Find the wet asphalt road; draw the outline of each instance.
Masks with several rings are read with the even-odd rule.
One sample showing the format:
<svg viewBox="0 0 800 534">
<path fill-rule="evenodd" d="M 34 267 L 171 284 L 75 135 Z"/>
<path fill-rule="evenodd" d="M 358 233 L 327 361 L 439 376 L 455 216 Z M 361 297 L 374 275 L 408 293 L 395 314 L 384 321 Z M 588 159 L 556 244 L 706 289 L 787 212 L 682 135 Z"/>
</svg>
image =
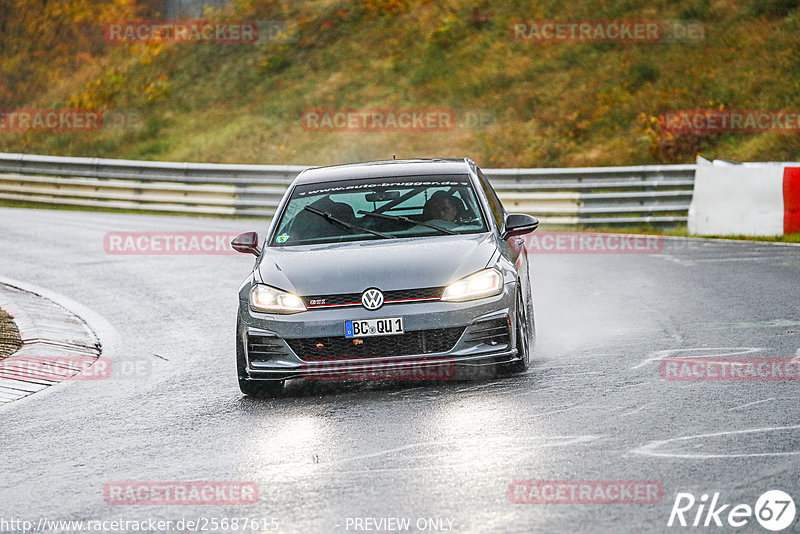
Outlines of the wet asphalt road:
<svg viewBox="0 0 800 534">
<path fill-rule="evenodd" d="M 120 343 L 112 358 L 146 363 L 144 377 L 67 383 L 0 411 L 0 519 L 119 519 L 276 518 L 280 532 L 354 532 L 354 518 L 410 518 L 413 532 L 419 519 L 438 519 L 455 532 L 659 532 L 701 530 L 666 526 L 677 492 L 720 493 L 721 502 L 754 504 L 764 490 L 783 489 L 800 505 L 800 382 L 672 382 L 660 378 L 657 359 L 663 356 L 729 355 L 792 358 L 800 353 L 800 247 L 728 242 L 669 240 L 657 254 L 539 254 L 532 257 L 538 342 L 531 371 L 518 377 L 450 383 L 290 383 L 285 398 L 253 400 L 240 395 L 235 380 L 233 346 L 237 289 L 253 262 L 245 255 L 174 256 L 108 255 L 103 248 L 103 235 L 110 231 L 265 231 L 258 222 L 70 212 L 0 209 L 0 275 L 28 282 L 66 296 L 102 315 L 117 331 Z M 118 506 L 104 503 L 103 486 L 111 481 L 249 481 L 259 484 L 259 502 L 248 506 Z M 648 480 L 662 483 L 664 496 L 659 504 L 513 504 L 508 495 L 512 480 Z M 752 518 L 744 528 L 710 528 L 705 531 L 767 532 Z M 783 532 L 800 532 L 797 521 Z"/>
</svg>

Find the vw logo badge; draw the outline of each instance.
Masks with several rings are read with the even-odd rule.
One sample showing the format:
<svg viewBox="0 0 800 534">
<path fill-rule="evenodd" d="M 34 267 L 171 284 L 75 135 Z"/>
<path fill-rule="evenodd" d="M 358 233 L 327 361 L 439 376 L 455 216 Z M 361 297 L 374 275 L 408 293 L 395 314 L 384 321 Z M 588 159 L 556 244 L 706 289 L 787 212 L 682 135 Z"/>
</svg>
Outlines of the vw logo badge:
<svg viewBox="0 0 800 534">
<path fill-rule="evenodd" d="M 365 291 L 362 295 L 361 301 L 364 308 L 368 310 L 376 310 L 382 307 L 384 303 L 384 297 L 381 291 L 377 289 L 373 288 Z"/>
</svg>

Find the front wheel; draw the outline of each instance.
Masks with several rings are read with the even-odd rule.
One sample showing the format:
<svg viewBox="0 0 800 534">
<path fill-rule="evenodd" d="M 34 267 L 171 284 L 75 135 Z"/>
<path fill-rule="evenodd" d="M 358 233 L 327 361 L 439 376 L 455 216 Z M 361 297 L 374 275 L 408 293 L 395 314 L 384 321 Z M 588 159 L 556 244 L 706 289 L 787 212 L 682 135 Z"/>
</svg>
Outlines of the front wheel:
<svg viewBox="0 0 800 534">
<path fill-rule="evenodd" d="M 515 336 L 518 359 L 508 365 L 508 370 L 513 373 L 519 373 L 524 372 L 529 368 L 530 354 L 530 327 L 527 315 L 527 307 L 523 299 L 523 294 L 520 288 L 517 292 L 517 298 L 515 315 L 516 317 L 516 334 Z"/>
</svg>

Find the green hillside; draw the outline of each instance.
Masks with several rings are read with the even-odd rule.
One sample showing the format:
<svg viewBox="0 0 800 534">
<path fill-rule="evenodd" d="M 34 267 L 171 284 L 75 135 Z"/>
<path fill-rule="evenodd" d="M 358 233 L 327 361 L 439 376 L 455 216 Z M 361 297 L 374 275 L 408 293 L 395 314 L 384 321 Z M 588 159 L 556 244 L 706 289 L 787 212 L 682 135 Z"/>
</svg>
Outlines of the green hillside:
<svg viewBox="0 0 800 534">
<path fill-rule="evenodd" d="M 693 162 L 696 155 L 733 160 L 800 160 L 799 131 L 755 133 L 683 133 L 672 136 L 661 130 L 657 117 L 664 111 L 678 109 L 800 109 L 800 11 L 797 0 L 611 1 L 566 2 L 418 0 L 291 1 L 239 0 L 223 11 L 208 10 L 205 19 L 277 21 L 286 31 L 259 44 L 110 44 L 103 39 L 103 26 L 110 21 L 158 18 L 158 4 L 131 0 L 9 0 L 0 9 L 0 108 L 69 108 L 123 110 L 136 120 L 101 131 L 74 133 L 0 131 L 0 151 L 140 159 L 283 164 L 320 164 L 399 157 L 469 156 L 485 167 L 614 165 Z M 688 42 L 588 43 L 517 42 L 510 38 L 510 24 L 521 19 L 596 20 L 684 20 L 703 25 L 704 38 Z M 430 109 L 451 111 L 457 126 L 449 131 L 321 131 L 302 127 L 301 116 L 309 109 Z"/>
</svg>

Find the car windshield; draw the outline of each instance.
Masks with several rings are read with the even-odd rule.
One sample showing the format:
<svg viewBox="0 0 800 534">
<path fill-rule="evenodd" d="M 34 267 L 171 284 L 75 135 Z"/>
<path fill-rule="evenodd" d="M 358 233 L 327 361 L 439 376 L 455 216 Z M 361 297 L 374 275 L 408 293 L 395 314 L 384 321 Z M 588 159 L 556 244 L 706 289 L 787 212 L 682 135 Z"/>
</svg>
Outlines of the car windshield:
<svg viewBox="0 0 800 534">
<path fill-rule="evenodd" d="M 465 175 L 437 175 L 349 180 L 297 185 L 294 190 L 269 245 L 280 247 L 310 244 L 423 236 L 476 233 L 486 231 L 486 225 L 469 178 Z"/>
</svg>

